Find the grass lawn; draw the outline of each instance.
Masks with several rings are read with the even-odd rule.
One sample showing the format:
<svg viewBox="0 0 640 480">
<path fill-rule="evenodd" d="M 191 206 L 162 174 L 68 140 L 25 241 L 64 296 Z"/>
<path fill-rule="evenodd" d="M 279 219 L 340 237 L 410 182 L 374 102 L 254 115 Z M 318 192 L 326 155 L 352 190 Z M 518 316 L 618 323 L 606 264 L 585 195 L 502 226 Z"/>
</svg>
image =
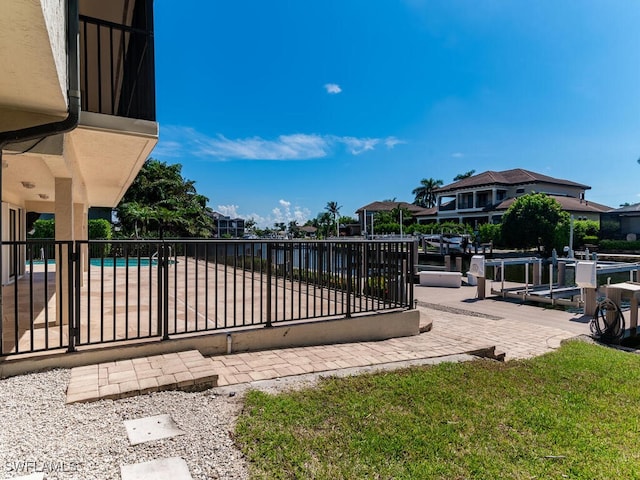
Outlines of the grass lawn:
<svg viewBox="0 0 640 480">
<path fill-rule="evenodd" d="M 273 395 L 253 391 L 248 394 L 244 411 L 236 426 L 236 440 L 250 461 L 254 478 L 381 479 L 625 479 L 640 478 L 640 356 L 581 342 L 569 342 L 557 351 L 531 360 L 500 363 L 485 360 L 461 364 L 445 364 L 340 379 L 326 378 L 315 388 Z"/>
</svg>

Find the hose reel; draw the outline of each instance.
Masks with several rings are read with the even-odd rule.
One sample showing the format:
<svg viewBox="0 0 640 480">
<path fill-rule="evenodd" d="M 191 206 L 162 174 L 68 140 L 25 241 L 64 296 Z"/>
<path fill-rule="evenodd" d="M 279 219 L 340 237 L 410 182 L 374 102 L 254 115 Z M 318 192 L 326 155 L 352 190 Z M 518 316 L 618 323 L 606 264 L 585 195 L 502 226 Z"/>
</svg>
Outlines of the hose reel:
<svg viewBox="0 0 640 480">
<path fill-rule="evenodd" d="M 619 305 L 607 297 L 598 303 L 590 325 L 591 332 L 600 340 L 606 343 L 620 343 L 625 331 L 625 319 Z"/>
</svg>

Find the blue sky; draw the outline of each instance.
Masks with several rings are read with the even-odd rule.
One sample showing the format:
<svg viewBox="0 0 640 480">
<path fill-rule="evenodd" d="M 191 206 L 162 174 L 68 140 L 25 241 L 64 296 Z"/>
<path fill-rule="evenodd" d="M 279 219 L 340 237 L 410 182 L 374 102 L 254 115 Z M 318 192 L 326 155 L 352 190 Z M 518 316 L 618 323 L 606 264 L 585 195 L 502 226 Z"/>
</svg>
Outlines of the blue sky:
<svg viewBox="0 0 640 480">
<path fill-rule="evenodd" d="M 166 162 L 183 164 L 183 176 L 194 181 L 216 211 L 257 220 L 262 227 L 296 219 L 300 224 L 322 212 L 328 201 L 337 201 L 342 215 L 353 215 L 356 209 L 373 201 L 393 198 L 412 202 L 411 192 L 423 178 L 441 179 L 448 185 L 459 172 L 521 168 L 590 185 L 586 199 L 614 207 L 640 201 L 640 2 L 621 0 L 510 1 L 494 0 L 298 0 L 170 1 L 155 1 L 157 100 L 160 140 L 152 156 Z"/>
</svg>

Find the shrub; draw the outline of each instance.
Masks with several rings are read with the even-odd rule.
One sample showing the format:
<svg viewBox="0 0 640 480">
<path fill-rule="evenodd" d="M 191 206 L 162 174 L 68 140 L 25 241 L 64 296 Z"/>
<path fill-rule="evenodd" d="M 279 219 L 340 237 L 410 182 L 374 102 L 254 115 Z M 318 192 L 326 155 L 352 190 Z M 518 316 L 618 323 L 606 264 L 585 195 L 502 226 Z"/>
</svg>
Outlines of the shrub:
<svg viewBox="0 0 640 480">
<path fill-rule="evenodd" d="M 478 231 L 481 243 L 487 243 L 492 242 L 494 246 L 497 245 L 502 245 L 501 224 L 494 224 L 486 223 L 478 226 Z"/>
<path fill-rule="evenodd" d="M 89 239 L 101 239 L 110 240 L 112 237 L 112 227 L 110 222 L 105 219 L 92 219 L 88 221 L 88 235 Z"/>
<path fill-rule="evenodd" d="M 55 223 L 53 219 L 43 220 L 44 219 L 39 219 L 34 222 L 34 230 L 33 234 L 29 235 L 30 238 L 49 239 L 53 239 L 55 236 Z"/>
<path fill-rule="evenodd" d="M 640 241 L 611 240 L 600 240 L 599 245 L 599 249 L 602 251 L 635 251 L 640 250 Z"/>
</svg>

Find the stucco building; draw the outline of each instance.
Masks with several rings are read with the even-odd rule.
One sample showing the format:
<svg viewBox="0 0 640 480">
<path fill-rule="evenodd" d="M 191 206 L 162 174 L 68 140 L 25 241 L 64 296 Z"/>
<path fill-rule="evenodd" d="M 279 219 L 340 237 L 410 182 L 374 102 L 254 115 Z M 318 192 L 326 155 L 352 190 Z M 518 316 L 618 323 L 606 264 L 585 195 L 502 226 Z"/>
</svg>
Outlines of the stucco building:
<svg viewBox="0 0 640 480">
<path fill-rule="evenodd" d="M 0 146 L 2 153 L 1 183 L 2 213 L 2 238 L 6 243 L 26 239 L 26 212 L 54 213 L 56 220 L 55 240 L 87 240 L 88 207 L 115 207 L 158 141 L 158 125 L 156 121 L 153 27 L 153 0 L 22 0 L 0 2 L 0 61 L 5 67 L 0 78 Z M 23 273 L 25 250 L 4 246 L 2 253 L 2 284 L 9 282 Z"/>
<path fill-rule="evenodd" d="M 485 223 L 499 223 L 503 214 L 518 197 L 531 193 L 543 193 L 557 200 L 565 211 L 573 215 L 575 219 L 586 220 L 599 220 L 601 213 L 608 211 L 610 207 L 586 200 L 585 193 L 592 187 L 567 180 L 559 179 L 523 169 L 513 169 L 504 171 L 487 171 L 444 186 L 436 190 L 436 208 L 429 214 L 418 217 L 421 223 L 454 221 L 475 226 Z"/>
</svg>

